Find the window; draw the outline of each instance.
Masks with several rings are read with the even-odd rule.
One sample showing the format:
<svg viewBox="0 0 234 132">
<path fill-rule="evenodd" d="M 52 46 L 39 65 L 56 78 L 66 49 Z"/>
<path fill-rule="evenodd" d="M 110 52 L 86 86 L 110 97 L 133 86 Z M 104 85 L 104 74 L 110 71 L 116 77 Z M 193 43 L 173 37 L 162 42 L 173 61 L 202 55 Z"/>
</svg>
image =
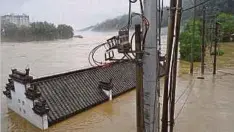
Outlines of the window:
<svg viewBox="0 0 234 132">
<path fill-rule="evenodd" d="M 20 99 L 18 99 L 18 103 L 20 103 Z"/>
<path fill-rule="evenodd" d="M 26 104 L 24 103 L 26 102 L 22 101 L 22 105 Z"/>
<path fill-rule="evenodd" d="M 19 108 L 20 113 L 21 112 L 21 108 Z"/>
<path fill-rule="evenodd" d="M 23 113 L 26 114 L 26 112 L 27 111 L 23 110 Z"/>
</svg>

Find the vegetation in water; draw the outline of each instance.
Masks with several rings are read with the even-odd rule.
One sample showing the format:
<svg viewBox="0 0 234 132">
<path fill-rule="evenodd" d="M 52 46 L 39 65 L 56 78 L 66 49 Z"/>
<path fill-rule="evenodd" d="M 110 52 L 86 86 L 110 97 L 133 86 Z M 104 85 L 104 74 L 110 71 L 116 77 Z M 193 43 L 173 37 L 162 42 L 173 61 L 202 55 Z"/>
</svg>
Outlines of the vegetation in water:
<svg viewBox="0 0 234 132">
<path fill-rule="evenodd" d="M 185 26 L 183 31 L 181 32 L 180 39 L 180 54 L 181 60 L 190 61 L 191 57 L 191 45 L 192 43 L 193 53 L 193 60 L 196 62 L 201 61 L 201 34 L 200 30 L 201 24 L 199 20 L 196 20 L 195 23 L 194 41 L 194 44 L 193 42 L 193 20 L 190 20 Z"/>
<path fill-rule="evenodd" d="M 24 26 L 18 27 L 14 24 L 13 23 L 9 23 L 2 25 L 2 29 L 1 33 L 2 41 L 14 41 L 19 42 L 38 41 L 42 41 L 60 39 L 67 39 L 73 37 L 73 29 L 71 26 L 63 24 L 56 27 L 55 25 L 47 22 L 33 22 L 35 23 L 31 23 L 29 27 Z"/>
</svg>

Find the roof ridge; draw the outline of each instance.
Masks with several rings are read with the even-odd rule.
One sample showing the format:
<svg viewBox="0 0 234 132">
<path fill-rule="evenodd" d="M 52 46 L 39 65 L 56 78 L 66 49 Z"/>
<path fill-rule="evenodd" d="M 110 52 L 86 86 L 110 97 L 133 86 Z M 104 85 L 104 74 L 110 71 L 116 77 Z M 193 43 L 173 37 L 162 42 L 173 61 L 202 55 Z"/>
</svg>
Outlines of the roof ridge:
<svg viewBox="0 0 234 132">
<path fill-rule="evenodd" d="M 72 71 L 61 73 L 53 75 L 46 76 L 37 78 L 32 80 L 32 84 L 33 83 L 46 80 L 55 78 L 64 76 L 76 73 L 87 71 L 96 69 L 103 68 L 105 69 L 107 67 L 103 67 L 106 65 L 101 65 L 103 66 L 97 66 L 81 69 L 80 69 Z M 124 61 L 120 62 L 111 62 L 107 64 L 110 64 L 114 65 L 116 64 L 130 62 L 128 61 Z"/>
</svg>

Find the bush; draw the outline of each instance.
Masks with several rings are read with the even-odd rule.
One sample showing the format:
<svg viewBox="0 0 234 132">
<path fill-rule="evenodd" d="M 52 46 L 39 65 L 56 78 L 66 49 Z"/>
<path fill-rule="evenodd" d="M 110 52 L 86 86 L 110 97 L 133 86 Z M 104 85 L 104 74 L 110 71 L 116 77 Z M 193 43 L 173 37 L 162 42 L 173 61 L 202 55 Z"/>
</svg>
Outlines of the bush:
<svg viewBox="0 0 234 132">
<path fill-rule="evenodd" d="M 180 37 L 180 50 L 181 60 L 190 61 L 191 57 L 191 46 L 193 38 L 193 22 L 191 19 L 185 26 L 184 30 L 181 34 Z M 195 21 L 195 33 L 194 37 L 193 52 L 193 60 L 196 62 L 201 61 L 201 44 L 200 27 L 200 21 Z"/>
<path fill-rule="evenodd" d="M 219 49 L 218 51 L 217 49 L 216 55 L 220 56 L 224 55 L 224 51 Z M 210 55 L 215 55 L 214 51 L 210 53 L 212 54 Z"/>
</svg>

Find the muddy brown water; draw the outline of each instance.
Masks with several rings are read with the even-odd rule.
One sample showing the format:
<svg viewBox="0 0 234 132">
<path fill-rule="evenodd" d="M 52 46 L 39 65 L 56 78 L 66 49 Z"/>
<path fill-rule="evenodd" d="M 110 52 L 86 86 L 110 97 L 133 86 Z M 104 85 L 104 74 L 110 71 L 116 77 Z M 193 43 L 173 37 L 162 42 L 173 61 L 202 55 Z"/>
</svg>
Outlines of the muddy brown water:
<svg viewBox="0 0 234 132">
<path fill-rule="evenodd" d="M 205 76 L 205 80 L 199 80 L 195 78 L 200 75 L 196 74 L 192 77 L 189 75 L 183 75 L 178 78 L 178 82 L 176 98 L 177 102 L 175 115 L 176 117 L 175 132 L 234 132 L 234 75 L 234 70 L 229 69 L 218 72 L 217 76 L 213 76 L 208 72 Z M 89 52 L 91 48 L 113 35 L 114 33 L 108 34 L 100 34 L 93 36 L 87 36 L 83 39 L 57 40 L 59 41 L 43 42 L 15 43 L 2 43 L 1 48 L 1 55 L 2 59 L 1 64 L 1 82 L 2 91 L 7 80 L 11 68 L 16 68 L 23 69 L 26 67 L 30 67 L 31 73 L 35 78 L 74 70 L 83 68 L 90 67 L 87 58 Z M 134 90 L 116 98 L 111 102 L 107 102 L 52 126 L 46 131 L 51 132 L 132 132 L 136 132 L 136 115 L 135 90 Z M 1 95 L 1 131 L 4 132 L 10 131 L 19 132 L 40 132 L 40 130 L 7 108 L 5 96 Z M 97 58 L 101 59 L 103 57 L 100 53 Z"/>
</svg>

